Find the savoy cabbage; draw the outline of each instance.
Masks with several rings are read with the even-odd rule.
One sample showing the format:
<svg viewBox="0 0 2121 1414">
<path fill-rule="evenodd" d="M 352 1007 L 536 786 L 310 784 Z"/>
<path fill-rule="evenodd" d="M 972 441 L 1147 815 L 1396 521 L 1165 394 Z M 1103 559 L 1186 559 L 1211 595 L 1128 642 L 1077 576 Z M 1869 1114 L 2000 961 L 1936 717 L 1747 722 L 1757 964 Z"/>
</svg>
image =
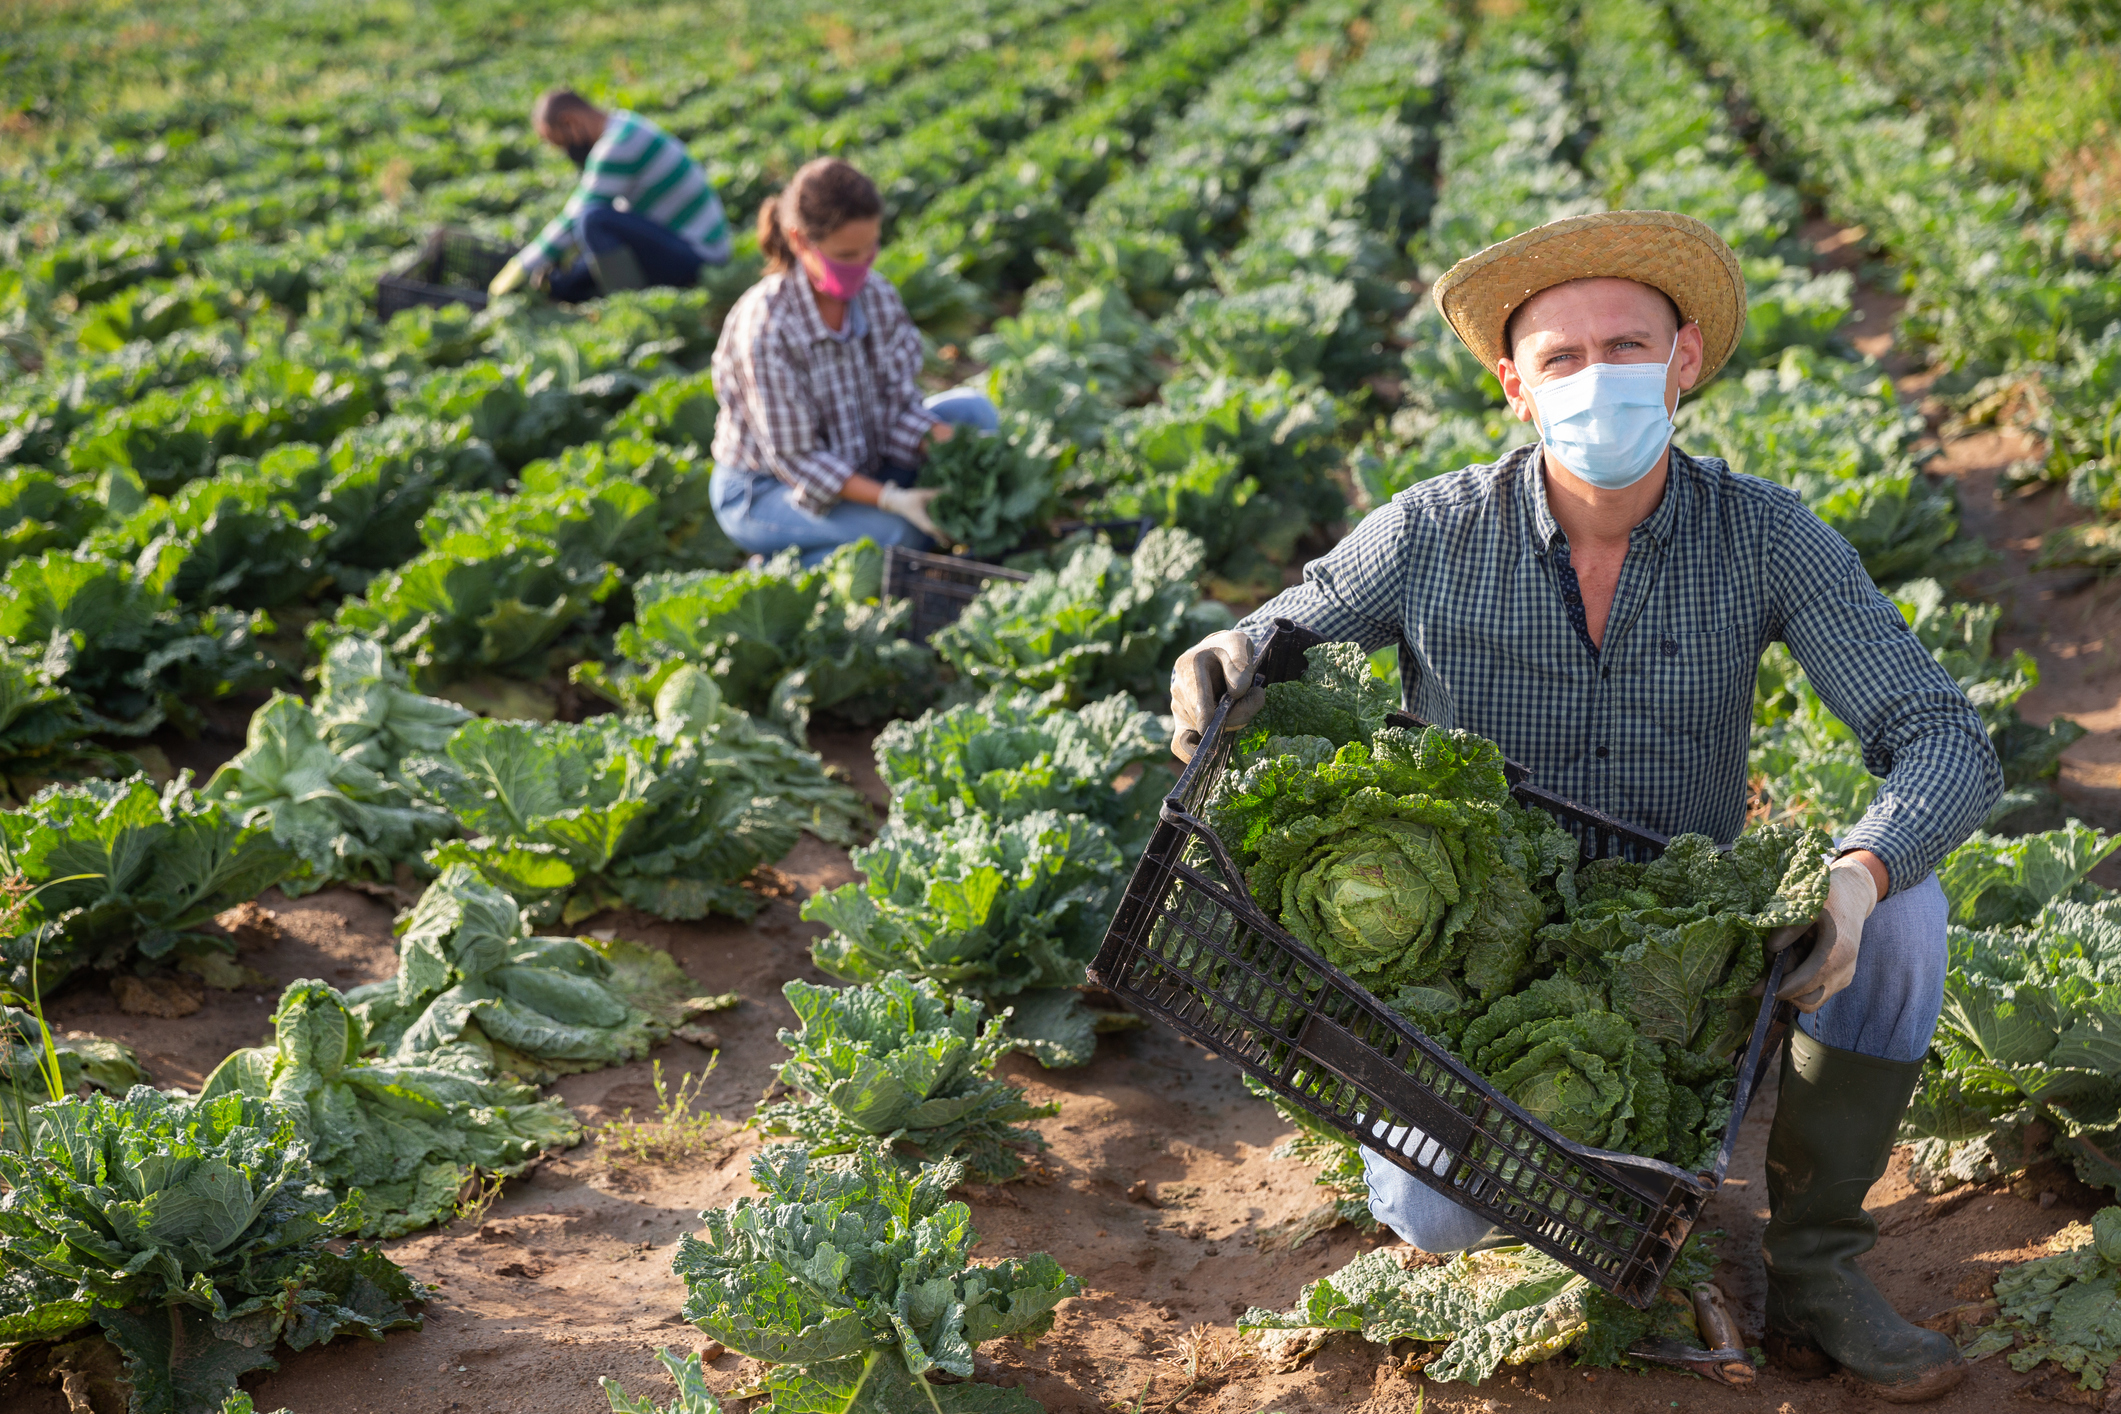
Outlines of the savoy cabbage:
<svg viewBox="0 0 2121 1414">
<path fill-rule="evenodd" d="M 1167 690 L 1169 668 L 1184 648 L 1232 622 L 1226 608 L 1201 599 L 1194 585 L 1203 564 L 1200 541 L 1182 530 L 1156 529 L 1145 535 L 1130 558 L 1094 541 L 1078 547 L 1062 569 L 1037 571 L 1027 582 L 992 581 L 955 621 L 934 634 L 934 648 L 962 679 L 984 689 L 1029 687 L 1039 691 L 1064 686 L 1071 702 L 1090 702 L 1119 690 L 1148 696 Z"/>
<path fill-rule="evenodd" d="M 1467 732 L 1383 725 L 1391 698 L 1355 645 L 1313 647 L 1303 678 L 1268 686 L 1260 714 L 1242 730 L 1208 816 L 1257 904 L 1286 930 L 1459 1055 L 1524 1110 L 1576 1142 L 1660 1158 L 1689 1169 L 1707 1164 L 1728 1118 L 1735 1073 L 1731 1057 L 1748 1035 L 1769 932 L 1813 919 L 1824 905 L 1830 842 L 1823 833 L 1785 825 L 1752 830 L 1723 852 L 1702 835 L 1680 835 L 1651 863 L 1607 859 L 1580 865 L 1578 842 L 1550 816 L 1512 800 L 1503 758 L 1493 743 Z"/>
<path fill-rule="evenodd" d="M 992 435 L 976 435 L 969 427 L 931 448 L 919 476 L 919 484 L 940 491 L 928 509 L 944 540 L 975 560 L 991 560 L 1016 548 L 1046 527 L 1060 511 L 1057 449 L 1051 445 L 1041 424 L 1020 422 Z"/>
<path fill-rule="evenodd" d="M 779 1040 L 795 1054 L 780 1067 L 780 1080 L 805 1096 L 763 1107 L 755 1120 L 767 1133 L 796 1136 L 817 1156 L 850 1151 L 873 1140 L 910 1149 L 924 1159 L 959 1158 L 975 1181 L 993 1183 L 1016 1177 L 1023 1169 L 1017 1149 L 1042 1147 L 1044 1140 L 1018 1124 L 1058 1113 L 1059 1104 L 1030 1105 L 1021 1088 L 992 1077 L 993 1064 L 1016 1047 L 999 1018 L 982 1023 L 986 1010 L 975 1000 L 948 997 L 930 981 L 891 974 L 872 984 L 837 989 L 791 980 L 782 989 L 801 1022 L 800 1031 L 781 1030 Z"/>
<path fill-rule="evenodd" d="M 0 1209 L 0 1345 L 56 1339 L 94 1322 L 125 1357 L 131 1414 L 215 1414 L 244 1372 L 277 1367 L 272 1352 L 280 1341 L 299 1351 L 346 1333 L 380 1340 L 386 1331 L 422 1325 L 408 1309 L 424 1293 L 379 1250 L 357 1246 L 336 1253 L 323 1244 L 359 1227 L 360 1197 L 339 1201 L 309 1174 L 309 1151 L 289 1110 L 239 1094 L 194 1101 L 139 1086 L 124 1097 L 71 1098 L 36 1108 L 27 1151 L 0 1150 L 0 1176 L 12 1190 Z"/>
<path fill-rule="evenodd" d="M 2042 1155 L 2048 1142 L 2092 1185 L 2121 1190 L 2121 1166 L 2112 1157 L 2121 1141 L 2121 1070 L 2108 1039 L 2121 1024 L 2121 896 L 2075 880 L 2073 871 L 2024 868 L 2016 877 L 1994 880 L 1995 844 L 1978 836 L 1963 846 L 1980 867 L 1960 866 L 1989 886 L 1958 901 L 1964 913 L 1978 914 L 1984 899 L 2005 898 L 2011 907 L 1994 927 L 1952 926 L 1943 1009 L 1916 1098 L 1902 1126 L 1901 1139 L 1914 1143 L 1910 1179 L 1929 1192 L 2008 1175 Z M 2051 859 L 2063 830 L 2012 842 L 2019 862 L 2045 846 Z"/>
<path fill-rule="evenodd" d="M 891 820 L 936 828 L 977 815 L 1004 822 L 1040 809 L 1085 815 L 1112 829 L 1124 856 L 1136 857 L 1158 821 L 1162 799 L 1172 784 L 1169 720 L 1138 709 L 1132 697 L 1119 693 L 1077 709 L 1067 707 L 1062 693 L 997 689 L 976 701 L 933 710 L 916 720 L 889 723 L 876 737 L 875 752 L 879 772 L 891 795 Z M 1121 777 L 1139 766 L 1133 780 L 1122 787 Z"/>
<path fill-rule="evenodd" d="M 966 1205 L 945 1200 L 965 1170 L 949 1159 L 909 1173 L 874 1145 L 834 1159 L 814 1159 L 797 1143 L 770 1147 L 752 1158 L 752 1176 L 764 1196 L 703 1212 L 703 1232 L 683 1237 L 673 1266 L 689 1287 L 685 1318 L 732 1350 L 772 1365 L 764 1381 L 776 1407 L 853 1414 L 1030 1414 L 1040 1406 L 1020 1394 L 975 1383 L 932 1384 L 931 1371 L 969 1379 L 977 1346 L 1010 1335 L 1028 1344 L 1050 1329 L 1058 1301 L 1081 1293 L 1081 1283 L 1043 1252 L 982 1267 L 968 1260 L 976 1239 Z"/>
<path fill-rule="evenodd" d="M 393 1237 L 450 1219 L 462 1187 L 480 1170 L 503 1175 L 516 1173 L 545 1150 L 569 1146 L 580 1139 L 580 1127 L 559 1097 L 540 1099 L 532 1087 L 493 1075 L 474 1047 L 445 1046 L 405 1063 L 364 1059 L 365 1027 L 336 988 L 307 978 L 288 985 L 273 1016 L 274 1043 L 232 1053 L 203 1083 L 202 1100 L 234 1092 L 287 1107 L 309 1149 L 312 1168 L 339 1193 L 359 1188 L 365 1199 L 359 1230 L 363 1236 Z"/>
<path fill-rule="evenodd" d="M 1099 1018 L 1084 1007 L 1078 993 L 1125 878 L 1124 862 L 1107 829 L 1085 816 L 1039 810 L 1002 823 L 975 815 L 938 829 L 898 824 L 852 858 L 866 880 L 815 895 L 804 904 L 803 917 L 834 930 L 812 946 L 819 967 L 846 980 L 873 982 L 896 970 L 927 978 L 993 1006 L 1014 1006 L 1008 1030 L 1047 1065 L 1076 1065 L 1090 1060 Z"/>
</svg>

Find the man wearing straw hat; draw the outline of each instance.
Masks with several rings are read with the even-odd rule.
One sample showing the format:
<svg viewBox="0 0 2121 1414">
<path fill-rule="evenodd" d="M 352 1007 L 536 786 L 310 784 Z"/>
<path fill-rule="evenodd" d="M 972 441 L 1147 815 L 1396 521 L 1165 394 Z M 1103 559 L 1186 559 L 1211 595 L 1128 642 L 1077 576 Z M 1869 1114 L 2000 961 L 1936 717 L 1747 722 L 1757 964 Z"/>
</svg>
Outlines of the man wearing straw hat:
<svg viewBox="0 0 2121 1414">
<path fill-rule="evenodd" d="M 1965 1372 L 1952 1340 L 1904 1321 L 1855 1264 L 1877 1237 L 1862 1200 L 1883 1171 L 1941 1008 L 1947 910 L 1933 867 L 1981 823 L 2002 790 L 2001 771 L 1978 713 L 1866 575 L 1856 552 L 1786 489 L 1670 445 L 1679 397 L 1715 374 L 1737 346 L 1746 318 L 1746 288 L 1734 253 L 1707 225 L 1671 212 L 1608 212 L 1564 218 L 1463 259 L 1431 291 L 1438 308 L 1542 439 L 1501 459 L 1416 485 L 1374 511 L 1294 587 L 1179 659 L 1172 686 L 1182 756 L 1189 756 L 1225 688 L 1236 695 L 1231 721 L 1259 710 L 1252 660 L 1278 616 L 1371 651 L 1397 644 L 1406 709 L 1429 722 L 1485 734 L 1547 789 L 1644 828 L 1732 840 L 1745 824 L 1751 707 L 1758 656 L 1771 641 L 1785 642 L 1828 707 L 1860 736 L 1869 767 L 1884 778 L 1869 811 L 1839 842 L 1826 908 L 1815 923 L 1771 938 L 1771 949 L 1813 940 L 1778 992 L 1804 1013 L 1786 1049 L 1768 1155 L 1768 1349 L 1795 1374 L 1825 1375 L 1836 1362 L 1873 1394 L 1904 1403 L 1937 1397 Z M 1481 1242 L 1488 1223 L 1365 1149 L 1373 1212 L 1419 1248 L 1449 1252 Z"/>
</svg>

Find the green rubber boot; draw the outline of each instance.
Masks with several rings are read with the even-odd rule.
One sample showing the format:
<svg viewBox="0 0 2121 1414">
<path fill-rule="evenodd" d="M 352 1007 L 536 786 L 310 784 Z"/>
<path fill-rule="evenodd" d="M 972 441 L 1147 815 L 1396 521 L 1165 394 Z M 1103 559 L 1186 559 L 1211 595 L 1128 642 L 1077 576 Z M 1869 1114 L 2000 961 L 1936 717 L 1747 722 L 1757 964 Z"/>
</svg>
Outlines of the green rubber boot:
<svg viewBox="0 0 2121 1414">
<path fill-rule="evenodd" d="M 1962 1382 L 1966 1367 L 1952 1339 L 1904 1321 L 1855 1263 L 1876 1244 L 1877 1224 L 1863 1209 L 1864 1198 L 1887 1166 L 1896 1131 L 1916 1085 L 1921 1062 L 1891 1062 L 1826 1046 L 1792 1027 L 1782 1065 L 1780 1095 L 1767 1149 L 1767 1182 L 1771 1216 L 1763 1238 L 1769 1287 L 1766 1310 L 1769 1355 L 1795 1376 L 1824 1376 L 1836 1362 L 1869 1392 L 1890 1402 L 1915 1403 L 1939 1397 Z"/>
</svg>

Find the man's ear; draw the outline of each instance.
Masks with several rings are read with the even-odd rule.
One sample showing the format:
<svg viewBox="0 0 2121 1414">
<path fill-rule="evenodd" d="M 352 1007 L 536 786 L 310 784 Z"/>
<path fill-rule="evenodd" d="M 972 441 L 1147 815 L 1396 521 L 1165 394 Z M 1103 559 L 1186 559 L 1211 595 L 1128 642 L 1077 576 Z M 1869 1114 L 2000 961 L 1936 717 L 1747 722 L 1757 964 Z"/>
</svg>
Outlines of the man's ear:
<svg viewBox="0 0 2121 1414">
<path fill-rule="evenodd" d="M 1534 422 L 1533 408 L 1513 359 L 1503 358 L 1497 361 L 1496 373 L 1508 405 L 1521 421 Z"/>
<path fill-rule="evenodd" d="M 1704 363 L 1704 337 L 1699 323 L 1690 321 L 1678 331 L 1678 381 L 1681 392 L 1690 391 L 1699 384 Z"/>
</svg>

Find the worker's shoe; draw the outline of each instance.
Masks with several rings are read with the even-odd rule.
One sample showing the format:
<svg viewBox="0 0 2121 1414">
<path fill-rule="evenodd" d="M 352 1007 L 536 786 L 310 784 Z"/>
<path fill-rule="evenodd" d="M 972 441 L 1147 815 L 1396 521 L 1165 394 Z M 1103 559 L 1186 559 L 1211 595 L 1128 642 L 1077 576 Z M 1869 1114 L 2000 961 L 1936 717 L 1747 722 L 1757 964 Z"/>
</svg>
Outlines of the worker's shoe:
<svg viewBox="0 0 2121 1414">
<path fill-rule="evenodd" d="M 1876 1244 L 1877 1226 L 1863 1208 L 1865 1196 L 1885 1170 L 1896 1133 L 1917 1081 L 1921 1062 L 1892 1062 L 1826 1046 L 1792 1027 L 1781 1070 L 1781 1087 L 1766 1156 L 1770 1219 L 1763 1238 L 1769 1287 L 1767 1302 L 1768 1354 L 1797 1377 L 1826 1375 L 1836 1363 L 1868 1392 L 1891 1402 L 1914 1403 L 1936 1398 L 1960 1384 L 1967 1368 L 1952 1339 L 1903 1320 L 1855 1263 Z"/>
</svg>

